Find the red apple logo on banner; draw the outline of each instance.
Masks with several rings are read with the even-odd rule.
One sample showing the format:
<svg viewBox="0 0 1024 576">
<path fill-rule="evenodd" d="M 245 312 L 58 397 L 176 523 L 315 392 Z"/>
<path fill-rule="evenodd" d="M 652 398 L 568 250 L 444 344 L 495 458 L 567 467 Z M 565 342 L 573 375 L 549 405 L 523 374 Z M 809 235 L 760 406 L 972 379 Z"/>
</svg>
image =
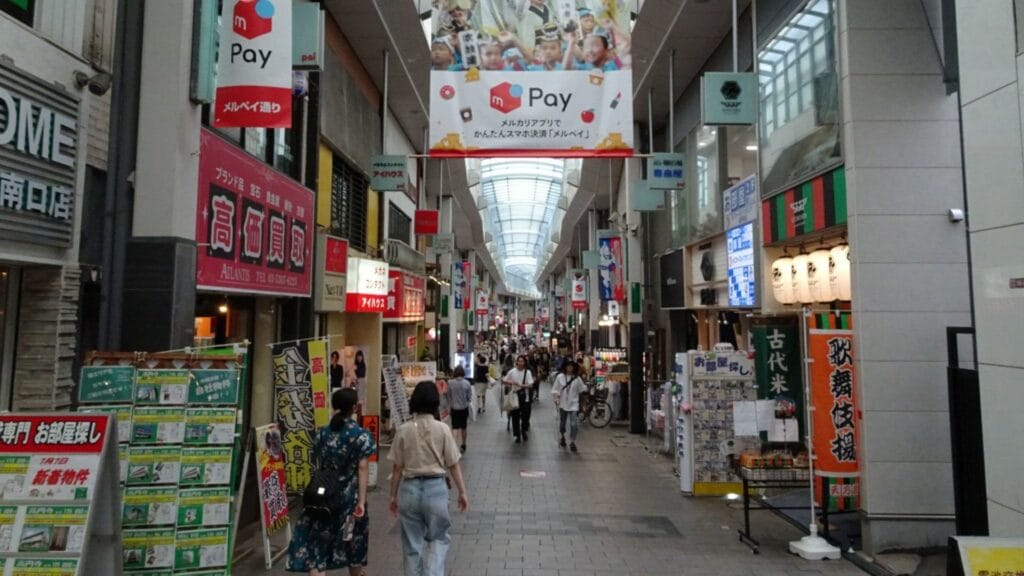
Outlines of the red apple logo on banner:
<svg viewBox="0 0 1024 576">
<path fill-rule="evenodd" d="M 589 124 L 593 122 L 595 118 L 595 113 L 594 109 L 589 109 L 581 112 L 581 120 L 585 123 Z"/>
</svg>

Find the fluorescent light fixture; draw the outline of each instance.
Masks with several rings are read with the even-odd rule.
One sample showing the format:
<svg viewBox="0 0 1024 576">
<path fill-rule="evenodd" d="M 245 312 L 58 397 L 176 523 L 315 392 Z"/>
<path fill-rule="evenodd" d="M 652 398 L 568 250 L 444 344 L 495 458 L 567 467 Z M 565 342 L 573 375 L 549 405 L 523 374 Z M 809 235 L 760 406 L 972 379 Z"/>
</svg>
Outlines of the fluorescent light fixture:
<svg viewBox="0 0 1024 576">
<path fill-rule="evenodd" d="M 747 145 L 745 149 L 748 151 L 756 151 L 758 150 L 758 146 L 756 145 Z"/>
</svg>

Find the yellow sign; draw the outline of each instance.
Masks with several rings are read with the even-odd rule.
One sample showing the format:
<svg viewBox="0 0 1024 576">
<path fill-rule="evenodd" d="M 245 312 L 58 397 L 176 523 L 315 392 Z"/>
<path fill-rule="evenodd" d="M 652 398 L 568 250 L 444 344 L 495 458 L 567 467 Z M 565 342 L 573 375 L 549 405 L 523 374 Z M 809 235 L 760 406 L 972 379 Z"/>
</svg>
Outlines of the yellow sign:
<svg viewBox="0 0 1024 576">
<path fill-rule="evenodd" d="M 957 541 L 965 576 L 1014 576 L 1024 573 L 1024 539 L 997 538 L 983 537 L 958 537 Z"/>
<path fill-rule="evenodd" d="M 308 342 L 308 348 L 310 371 L 310 379 L 312 391 L 314 422 L 317 429 L 327 425 L 330 420 L 330 408 L 328 367 L 326 340 L 313 340 Z"/>
</svg>

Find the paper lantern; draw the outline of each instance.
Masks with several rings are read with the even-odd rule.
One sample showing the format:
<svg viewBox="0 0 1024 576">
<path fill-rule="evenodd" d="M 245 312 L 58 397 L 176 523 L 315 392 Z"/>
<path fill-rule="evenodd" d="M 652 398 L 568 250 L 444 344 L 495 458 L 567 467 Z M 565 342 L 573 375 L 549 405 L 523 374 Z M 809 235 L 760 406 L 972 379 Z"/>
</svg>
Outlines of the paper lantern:
<svg viewBox="0 0 1024 576">
<path fill-rule="evenodd" d="M 795 302 L 802 303 L 809 303 L 813 301 L 811 297 L 808 282 L 808 265 L 809 259 L 807 255 L 802 254 L 793 258 L 792 263 L 792 283 L 793 295 Z"/>
<path fill-rule="evenodd" d="M 794 304 L 792 280 L 792 258 L 785 257 L 776 260 L 772 265 L 772 287 L 775 300 L 782 304 Z"/>
<path fill-rule="evenodd" d="M 808 260 L 808 284 L 810 297 L 815 302 L 831 302 L 836 299 L 831 289 L 829 273 L 830 269 L 830 252 L 827 250 L 818 250 L 810 254 Z"/>
<path fill-rule="evenodd" d="M 829 281 L 833 295 L 835 299 L 847 301 L 851 300 L 852 293 L 849 254 L 849 245 L 841 245 L 832 248 L 830 252 L 829 271 Z"/>
</svg>

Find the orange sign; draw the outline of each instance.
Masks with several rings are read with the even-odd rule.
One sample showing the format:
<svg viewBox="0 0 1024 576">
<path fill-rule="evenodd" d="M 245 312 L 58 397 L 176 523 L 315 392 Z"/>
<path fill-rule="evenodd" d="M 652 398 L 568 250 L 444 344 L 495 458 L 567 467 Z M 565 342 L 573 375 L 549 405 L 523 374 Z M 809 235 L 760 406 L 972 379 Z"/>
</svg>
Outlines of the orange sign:
<svg viewBox="0 0 1024 576">
<path fill-rule="evenodd" d="M 375 446 L 379 445 L 380 438 L 379 431 L 379 416 L 372 416 L 368 415 L 362 417 L 361 422 L 362 427 L 368 431 L 373 438 Z M 379 450 L 375 450 L 373 454 L 368 458 L 369 462 L 378 462 L 379 458 Z"/>
<path fill-rule="evenodd" d="M 846 330 L 818 330 L 810 329 L 808 335 L 811 387 L 811 400 L 813 407 L 813 449 L 815 457 L 815 473 L 819 478 L 815 494 L 819 501 L 822 494 L 821 478 L 828 482 L 828 503 L 822 503 L 832 508 L 844 509 L 856 506 L 859 495 L 858 476 L 858 421 L 860 417 L 855 398 L 854 348 L 852 331 Z"/>
</svg>

